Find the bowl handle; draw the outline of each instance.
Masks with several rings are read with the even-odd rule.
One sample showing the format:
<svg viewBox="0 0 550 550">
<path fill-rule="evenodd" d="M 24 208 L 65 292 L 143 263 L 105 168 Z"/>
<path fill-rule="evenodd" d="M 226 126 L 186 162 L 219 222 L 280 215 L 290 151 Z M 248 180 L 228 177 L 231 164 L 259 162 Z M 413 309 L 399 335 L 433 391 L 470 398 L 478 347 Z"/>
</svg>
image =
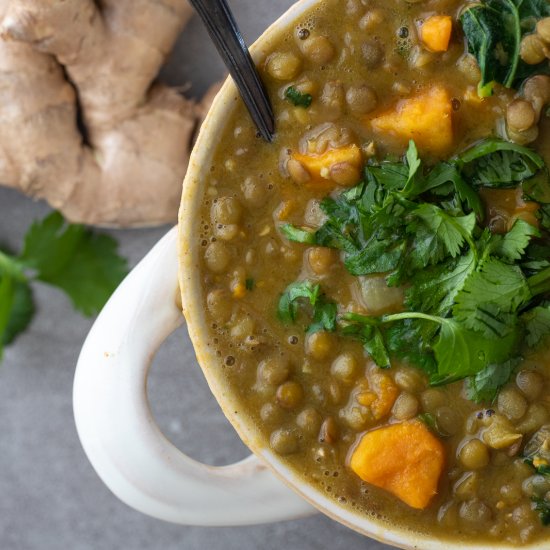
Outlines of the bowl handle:
<svg viewBox="0 0 550 550">
<path fill-rule="evenodd" d="M 180 524 L 220 526 L 253 524 L 290 519 L 311 514 L 314 509 L 273 475 L 254 455 L 234 464 L 222 467 L 207 466 L 187 457 L 165 438 L 152 417 L 146 394 L 147 375 L 152 358 L 160 345 L 184 321 L 180 309 L 176 306 L 177 282 L 177 233 L 175 227 L 165 236 L 127 277 L 106 305 L 89 333 L 78 360 L 73 395 L 76 425 L 84 450 L 99 476 L 115 495 L 130 506 L 153 517 Z"/>
</svg>

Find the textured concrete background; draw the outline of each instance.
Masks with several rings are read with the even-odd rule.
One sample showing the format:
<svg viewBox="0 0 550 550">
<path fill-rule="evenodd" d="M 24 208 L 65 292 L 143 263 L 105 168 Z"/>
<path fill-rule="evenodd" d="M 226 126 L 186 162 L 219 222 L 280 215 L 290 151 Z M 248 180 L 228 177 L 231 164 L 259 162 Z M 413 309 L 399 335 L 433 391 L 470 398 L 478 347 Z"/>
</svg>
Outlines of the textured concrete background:
<svg viewBox="0 0 550 550">
<path fill-rule="evenodd" d="M 80 348 L 92 322 L 74 313 L 67 299 L 55 290 L 40 285 L 36 290 L 37 314 L 30 328 L 6 353 L 0 368 L 0 550 L 126 550 L 157 549 L 266 550 L 284 548 L 291 550 L 348 549 L 382 550 L 388 547 L 371 541 L 320 515 L 297 521 L 251 527 L 229 528 L 201 528 L 170 525 L 144 516 L 119 502 L 99 480 L 83 453 L 74 427 L 71 398 L 74 369 Z M 165 434 L 179 447 L 193 457 L 213 465 L 220 465 L 245 457 L 247 451 L 219 410 L 197 366 L 186 332 L 182 329 L 171 337 L 155 360 L 149 382 L 149 394 L 154 414 Z M 163 80 L 182 86 L 194 75 L 190 93 L 200 94 L 223 74 L 223 69 L 199 22 L 193 19 L 163 72 Z M 48 210 L 44 204 L 34 203 L 11 191 L 0 189 L 0 240 L 12 248 L 19 248 L 24 232 L 33 219 L 43 216 Z M 291 4 L 291 0 L 233 0 L 231 4 L 248 40 L 252 40 Z M 112 232 L 120 242 L 122 252 L 134 266 L 168 228 Z"/>
</svg>

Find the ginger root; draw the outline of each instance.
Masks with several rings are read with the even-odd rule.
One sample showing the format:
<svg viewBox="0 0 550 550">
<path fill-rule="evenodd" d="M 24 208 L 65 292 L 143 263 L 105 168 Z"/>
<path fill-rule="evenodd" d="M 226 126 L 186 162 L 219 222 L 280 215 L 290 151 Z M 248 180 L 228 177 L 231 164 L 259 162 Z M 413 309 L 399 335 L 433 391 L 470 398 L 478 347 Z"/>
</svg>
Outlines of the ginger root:
<svg viewBox="0 0 550 550">
<path fill-rule="evenodd" d="M 0 8 L 0 183 L 19 190 L 30 196 L 47 201 L 71 221 L 99 225 L 138 226 L 170 222 L 176 219 L 182 180 L 185 174 L 191 141 L 200 113 L 193 103 L 162 84 L 151 84 L 192 11 L 185 0 L 5 0 Z"/>
</svg>

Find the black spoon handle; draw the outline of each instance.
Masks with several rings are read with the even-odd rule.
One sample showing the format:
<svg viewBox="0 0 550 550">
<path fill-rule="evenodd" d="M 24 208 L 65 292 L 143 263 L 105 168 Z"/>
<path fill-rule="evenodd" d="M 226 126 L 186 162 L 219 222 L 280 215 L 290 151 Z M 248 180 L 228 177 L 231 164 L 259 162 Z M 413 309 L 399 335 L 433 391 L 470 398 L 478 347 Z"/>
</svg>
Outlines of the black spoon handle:
<svg viewBox="0 0 550 550">
<path fill-rule="evenodd" d="M 189 0 L 203 21 L 216 47 L 235 82 L 255 124 L 266 141 L 272 141 L 275 130 L 275 125 L 273 111 L 269 98 L 260 78 L 253 61 L 232 14 L 225 0 Z"/>
</svg>

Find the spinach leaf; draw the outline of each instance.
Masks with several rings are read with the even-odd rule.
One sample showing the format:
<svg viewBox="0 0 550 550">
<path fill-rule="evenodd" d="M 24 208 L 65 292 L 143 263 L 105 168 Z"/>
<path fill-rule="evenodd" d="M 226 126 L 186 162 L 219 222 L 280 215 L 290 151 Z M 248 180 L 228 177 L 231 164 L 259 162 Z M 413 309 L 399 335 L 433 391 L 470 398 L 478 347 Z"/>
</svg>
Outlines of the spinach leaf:
<svg viewBox="0 0 550 550">
<path fill-rule="evenodd" d="M 497 82 L 508 88 L 517 87 L 521 81 L 531 75 L 540 73 L 547 69 L 547 63 L 531 66 L 522 61 L 520 57 L 520 45 L 522 37 L 533 30 L 537 20 L 550 14 L 550 4 L 542 0 L 482 0 L 463 11 L 460 19 L 468 44 L 468 51 L 476 57 L 481 73 L 481 80 L 478 87 L 478 92 L 482 97 L 492 94 L 493 83 Z"/>
</svg>

